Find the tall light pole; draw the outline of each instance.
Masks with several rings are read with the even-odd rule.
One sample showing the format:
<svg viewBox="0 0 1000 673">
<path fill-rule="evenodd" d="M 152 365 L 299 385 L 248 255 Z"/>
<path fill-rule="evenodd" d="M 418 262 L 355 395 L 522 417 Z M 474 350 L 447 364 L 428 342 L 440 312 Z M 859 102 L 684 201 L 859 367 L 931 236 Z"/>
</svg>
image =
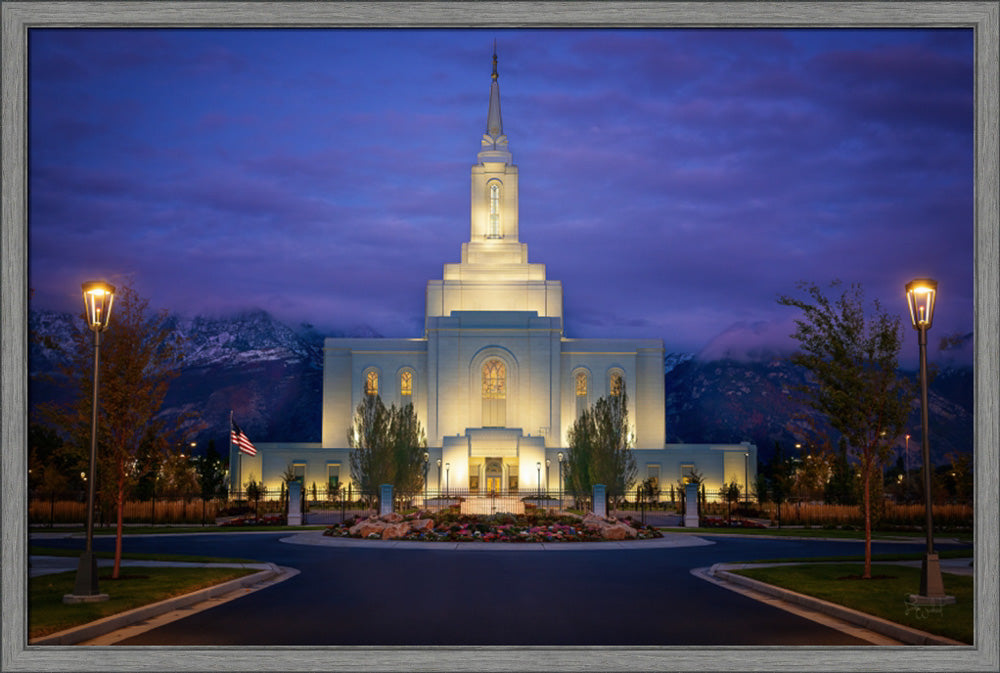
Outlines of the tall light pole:
<svg viewBox="0 0 1000 673">
<path fill-rule="evenodd" d="M 550 479 L 550 459 L 546 458 L 545 462 L 546 470 L 545 491 L 548 498 Z"/>
<path fill-rule="evenodd" d="M 927 359 L 926 355 L 927 333 L 932 324 L 937 292 L 937 282 L 930 279 L 916 279 L 907 284 L 905 288 L 912 324 L 918 332 L 920 367 L 922 450 L 924 481 L 924 494 L 926 518 L 926 552 L 922 564 L 920 595 L 910 597 L 937 604 L 954 602 L 954 598 L 945 595 L 938 557 L 933 548 L 933 522 L 931 492 L 931 467 L 929 448 L 929 443 Z"/>
<path fill-rule="evenodd" d="M 442 461 L 440 458 L 436 460 L 438 470 L 437 491 L 438 497 L 440 497 L 442 492 L 441 487 L 440 489 L 442 478 Z"/>
<path fill-rule="evenodd" d="M 85 550 L 81 555 L 78 565 L 73 594 L 64 595 L 63 603 L 94 602 L 108 600 L 109 596 L 99 592 L 97 565 L 93 550 L 93 518 L 96 484 L 96 468 L 100 334 L 108 328 L 115 290 L 114 286 L 100 281 L 93 281 L 82 284 L 82 289 L 88 327 L 94 334 L 94 365 L 91 434 L 91 444 L 87 484 L 88 488 Z"/>
<path fill-rule="evenodd" d="M 540 498 L 541 492 L 541 488 L 540 471 L 541 463 L 536 461 L 537 479 L 537 494 Z"/>
<path fill-rule="evenodd" d="M 749 503 L 748 477 L 748 469 L 749 451 L 745 451 L 744 455 L 745 457 L 745 507 L 748 507 Z"/>
<path fill-rule="evenodd" d="M 907 500 L 909 499 L 905 497 L 907 494 L 909 482 L 909 454 L 908 445 L 911 435 L 907 434 L 905 436 L 905 447 L 904 451 L 905 461 L 905 470 L 906 474 L 905 476 L 907 488 L 904 492 L 904 499 Z"/>
<path fill-rule="evenodd" d="M 446 486 L 446 496 L 450 496 L 449 480 L 450 482 L 450 462 L 445 462 Z"/>
<path fill-rule="evenodd" d="M 428 486 L 427 482 L 429 462 L 429 453 L 425 451 L 423 454 L 424 468 L 423 472 L 424 488 L 424 507 L 426 507 L 427 496 L 428 490 Z"/>
<path fill-rule="evenodd" d="M 557 457 L 558 462 L 559 494 L 559 504 L 560 510 L 562 506 L 563 486 L 562 479 L 563 481 L 563 470 L 562 466 L 564 458 L 563 452 L 558 452 Z"/>
</svg>

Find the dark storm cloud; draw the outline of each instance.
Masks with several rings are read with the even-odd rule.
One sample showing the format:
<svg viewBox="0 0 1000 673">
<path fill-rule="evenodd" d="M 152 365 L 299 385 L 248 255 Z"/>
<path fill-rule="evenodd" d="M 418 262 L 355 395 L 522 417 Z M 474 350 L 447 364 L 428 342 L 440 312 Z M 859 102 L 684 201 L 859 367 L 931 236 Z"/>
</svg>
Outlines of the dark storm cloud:
<svg viewBox="0 0 1000 673">
<path fill-rule="evenodd" d="M 498 37 L 504 123 L 520 173 L 520 238 L 564 287 L 567 336 L 663 337 L 668 350 L 709 351 L 787 347 L 788 311 L 774 302 L 800 279 L 862 281 L 870 295 L 897 302 L 902 283 L 917 275 L 936 275 L 955 302 L 942 314 L 942 329 L 969 332 L 972 320 L 972 43 L 970 31 L 704 30 L 456 31 L 69 31 L 40 31 L 31 45 L 31 280 L 35 304 L 74 309 L 79 281 L 96 273 L 128 277 L 158 305 L 189 313 L 262 307 L 293 323 L 307 321 L 326 329 L 365 323 L 390 336 L 421 334 L 424 284 L 458 256 L 468 232 L 469 173 L 485 124 L 492 39 Z"/>
</svg>

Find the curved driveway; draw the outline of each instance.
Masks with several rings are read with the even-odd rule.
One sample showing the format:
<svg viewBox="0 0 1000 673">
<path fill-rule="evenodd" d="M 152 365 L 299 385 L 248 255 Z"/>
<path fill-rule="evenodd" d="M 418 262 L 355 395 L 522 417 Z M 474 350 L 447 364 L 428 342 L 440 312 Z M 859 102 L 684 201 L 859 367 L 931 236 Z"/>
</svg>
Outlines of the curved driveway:
<svg viewBox="0 0 1000 673">
<path fill-rule="evenodd" d="M 664 543 L 620 548 L 561 545 L 557 553 L 508 545 L 494 549 L 490 543 L 467 543 L 476 553 L 455 552 L 452 545 L 356 544 L 289 544 L 290 533 L 128 536 L 125 551 L 200 554 L 256 559 L 298 569 L 300 573 L 287 581 L 120 642 L 125 645 L 713 645 L 863 645 L 867 642 L 696 578 L 689 571 L 717 563 L 769 558 L 861 554 L 862 542 L 700 536 L 714 545 L 672 546 Z M 80 540 L 46 540 L 45 545 L 79 547 Z M 874 553 L 900 549 L 900 544 L 875 542 Z M 114 539 L 97 537 L 96 549 L 111 549 Z M 901 546 L 920 552 L 921 542 Z"/>
</svg>

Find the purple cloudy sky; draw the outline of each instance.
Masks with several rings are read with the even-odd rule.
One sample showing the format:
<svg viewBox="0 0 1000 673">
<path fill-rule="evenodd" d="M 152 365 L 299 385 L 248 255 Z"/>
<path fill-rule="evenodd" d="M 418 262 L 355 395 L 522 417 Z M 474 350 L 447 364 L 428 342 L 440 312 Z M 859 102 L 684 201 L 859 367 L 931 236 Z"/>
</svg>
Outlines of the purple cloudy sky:
<svg viewBox="0 0 1000 673">
<path fill-rule="evenodd" d="M 972 30 L 33 30 L 30 37 L 30 281 L 33 307 L 77 311 L 84 279 L 131 280 L 153 305 L 193 316 L 261 307 L 293 326 L 306 321 L 325 331 L 367 324 L 387 336 L 422 336 L 424 289 L 468 238 L 469 174 L 486 121 L 492 39 L 498 42 L 504 128 L 520 174 L 520 231 L 532 261 L 546 263 L 549 278 L 563 281 L 567 337 L 663 337 L 667 351 L 736 353 L 786 343 L 794 312 L 775 303 L 799 281 L 857 281 L 892 310 L 905 311 L 902 286 L 924 274 L 940 280 L 936 335 L 973 331 L 973 39 Z"/>
</svg>

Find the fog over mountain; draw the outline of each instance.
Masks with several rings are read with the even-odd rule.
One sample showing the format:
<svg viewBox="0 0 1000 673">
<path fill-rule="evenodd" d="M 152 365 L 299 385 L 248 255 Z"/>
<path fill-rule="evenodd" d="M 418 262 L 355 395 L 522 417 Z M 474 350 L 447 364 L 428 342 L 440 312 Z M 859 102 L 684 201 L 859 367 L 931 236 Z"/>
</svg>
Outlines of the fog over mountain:
<svg viewBox="0 0 1000 673">
<path fill-rule="evenodd" d="M 195 419 L 184 428 L 202 448 L 212 439 L 224 450 L 230 409 L 253 441 L 320 441 L 321 425 L 323 342 L 324 337 L 380 337 L 374 329 L 363 324 L 325 335 L 306 322 L 293 329 L 260 309 L 225 317 L 167 317 L 168 323 L 184 340 L 184 355 L 179 376 L 172 384 L 160 414 L 168 423 L 189 412 Z M 796 443 L 794 417 L 809 412 L 799 401 L 794 389 L 805 382 L 804 373 L 785 359 L 795 344 L 786 337 L 783 349 L 780 331 L 788 327 L 765 323 L 737 323 L 696 353 L 668 352 L 664 359 L 666 441 L 671 442 L 736 442 L 748 440 L 757 444 L 762 461 L 771 457 L 776 440 L 789 449 Z M 932 457 L 939 463 L 951 452 L 971 452 L 973 444 L 973 369 L 966 364 L 972 344 L 972 334 L 943 339 L 934 351 L 937 372 L 930 389 Z M 61 379 L 49 380 L 71 346 L 75 330 L 83 328 L 77 315 L 35 310 L 29 316 L 29 402 L 66 401 L 72 393 Z M 909 424 L 911 452 L 919 436 L 919 408 L 915 403 Z"/>
</svg>

